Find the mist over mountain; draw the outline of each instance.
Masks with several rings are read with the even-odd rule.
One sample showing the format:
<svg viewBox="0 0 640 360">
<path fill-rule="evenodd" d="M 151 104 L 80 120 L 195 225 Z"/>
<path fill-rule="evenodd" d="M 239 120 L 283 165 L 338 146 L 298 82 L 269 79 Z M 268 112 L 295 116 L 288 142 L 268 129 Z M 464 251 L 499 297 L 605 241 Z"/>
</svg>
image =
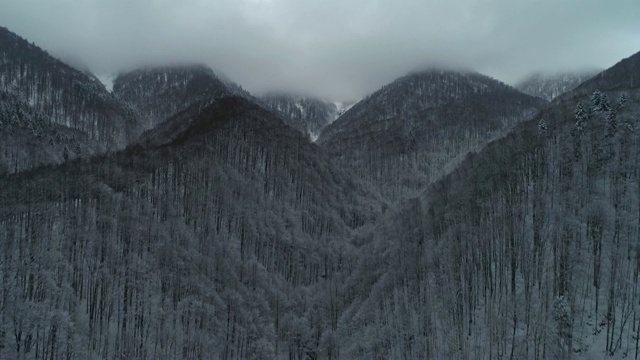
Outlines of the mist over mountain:
<svg viewBox="0 0 640 360">
<path fill-rule="evenodd" d="M 599 71 L 592 70 L 579 72 L 565 73 L 547 75 L 539 74 L 535 74 L 516 84 L 515 88 L 526 94 L 544 99 L 550 101 L 562 94 L 572 90 L 582 83 L 596 75 Z"/>
<path fill-rule="evenodd" d="M 279 92 L 255 97 L 232 79 L 192 62 L 152 64 L 117 75 L 111 92 L 93 75 L 77 70 L 6 29 L 0 27 L 0 359 L 442 359 L 619 359 L 640 357 L 640 162 L 640 52 L 570 88 L 574 77 L 531 82 L 535 97 L 478 72 L 433 69 L 405 74 L 354 103 Z"/>
</svg>

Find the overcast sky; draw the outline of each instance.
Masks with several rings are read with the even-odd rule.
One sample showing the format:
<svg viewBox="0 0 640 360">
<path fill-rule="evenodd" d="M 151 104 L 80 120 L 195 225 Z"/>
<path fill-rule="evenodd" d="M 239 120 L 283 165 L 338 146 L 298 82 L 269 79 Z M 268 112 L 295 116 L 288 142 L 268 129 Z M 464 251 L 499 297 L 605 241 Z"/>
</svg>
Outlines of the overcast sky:
<svg viewBox="0 0 640 360">
<path fill-rule="evenodd" d="M 271 90 L 301 91 L 336 100 L 355 99 L 412 70 L 436 65 L 470 68 L 511 84 L 534 71 L 560 71 L 584 68 L 606 68 L 640 50 L 640 0 L 281 0 L 0 0 L 0 24 L 59 57 L 85 65 L 95 73 L 110 73 L 142 64 L 160 64 L 182 62 L 196 62 L 210 65 L 252 92 Z"/>
</svg>

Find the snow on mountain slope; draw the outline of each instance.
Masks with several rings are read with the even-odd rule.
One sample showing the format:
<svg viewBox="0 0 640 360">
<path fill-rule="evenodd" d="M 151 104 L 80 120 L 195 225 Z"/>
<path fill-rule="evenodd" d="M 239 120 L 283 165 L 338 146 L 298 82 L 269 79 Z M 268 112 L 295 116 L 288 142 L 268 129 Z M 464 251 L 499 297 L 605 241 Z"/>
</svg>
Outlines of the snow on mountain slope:
<svg viewBox="0 0 640 360">
<path fill-rule="evenodd" d="M 363 234 L 362 257 L 352 276 L 345 281 L 345 288 L 354 288 L 352 301 L 340 319 L 340 338 L 348 345 L 342 354 L 346 358 L 393 358 L 500 359 L 617 359 L 636 358 L 639 354 L 640 299 L 638 231 L 640 224 L 639 154 L 640 102 L 640 52 L 582 84 L 519 124 L 506 135 L 467 155 L 458 167 L 384 217 L 369 234 Z"/>
<path fill-rule="evenodd" d="M 398 79 L 349 107 L 345 107 L 345 113 L 325 128 L 317 142 L 333 156 L 334 160 L 377 188 L 390 201 L 398 201 L 415 194 L 459 160 L 461 155 L 508 128 L 545 104 L 545 101 L 522 93 L 502 83 L 481 74 L 434 70 L 414 73 Z"/>
<path fill-rule="evenodd" d="M 135 112 L 108 92 L 96 78 L 75 69 L 50 55 L 45 51 L 6 29 L 0 28 L 0 89 L 16 96 L 22 101 L 43 114 L 53 123 L 79 130 L 87 134 L 90 139 L 106 150 L 122 149 L 143 130 Z"/>
<path fill-rule="evenodd" d="M 318 138 L 322 130 L 328 125 L 338 118 L 341 113 L 340 110 L 345 107 L 341 103 L 328 101 L 313 97 L 284 93 L 271 93 L 263 95 L 259 98 L 260 102 L 268 109 L 280 115 L 287 124 L 293 128 L 307 135 L 314 141 Z"/>
<path fill-rule="evenodd" d="M 550 101 L 562 94 L 574 89 L 583 82 L 591 78 L 600 71 L 595 71 L 576 72 L 546 75 L 540 74 L 535 74 L 515 85 L 515 88 L 527 94 L 545 99 L 545 100 Z"/>
<path fill-rule="evenodd" d="M 105 89 L 109 92 L 113 92 L 113 85 L 117 75 L 113 74 L 98 74 L 100 75 L 95 75 L 98 80 L 104 85 Z"/>
<path fill-rule="evenodd" d="M 83 156 L 85 157 L 96 153 L 97 150 L 86 134 L 81 131 L 52 122 L 48 117 L 22 101 L 15 95 L 0 91 L 0 176 L 25 171 L 43 165 L 57 164 Z"/>
<path fill-rule="evenodd" d="M 201 107 L 194 106 L 146 133 L 152 141 L 134 145 L 124 150 L 104 156 L 0 178 L 0 282 L 0 314 L 1 344 L 19 344 L 0 347 L 0 358 L 36 358 L 30 339 L 47 339 L 48 358 L 149 358 L 192 359 L 215 358 L 242 359 L 282 358 L 285 351 L 318 359 L 325 352 L 316 345 L 319 337 L 329 337 L 333 331 L 329 321 L 307 322 L 306 316 L 337 321 L 339 301 L 337 292 L 354 258 L 349 240 L 356 230 L 377 217 L 379 206 L 368 190 L 331 165 L 325 153 L 270 112 L 243 98 L 226 96 Z M 299 343 L 291 342 L 291 334 L 298 334 Z M 329 345 L 337 354 L 338 343 Z M 333 292 L 335 300 L 325 296 Z"/>
<path fill-rule="evenodd" d="M 362 98 L 356 101 L 333 101 L 334 106 L 335 104 L 336 110 L 335 117 L 331 122 L 331 123 L 336 120 L 350 109 L 360 101 L 362 100 Z"/>
<path fill-rule="evenodd" d="M 231 88 L 219 79 L 210 68 L 202 65 L 186 65 L 182 66 L 174 66 L 143 68 L 119 75 L 114 81 L 113 92 L 118 98 L 134 107 L 142 114 L 146 130 L 154 127 L 175 114 L 188 108 L 193 104 L 207 100 L 211 100 L 237 93 L 236 89 Z"/>
</svg>

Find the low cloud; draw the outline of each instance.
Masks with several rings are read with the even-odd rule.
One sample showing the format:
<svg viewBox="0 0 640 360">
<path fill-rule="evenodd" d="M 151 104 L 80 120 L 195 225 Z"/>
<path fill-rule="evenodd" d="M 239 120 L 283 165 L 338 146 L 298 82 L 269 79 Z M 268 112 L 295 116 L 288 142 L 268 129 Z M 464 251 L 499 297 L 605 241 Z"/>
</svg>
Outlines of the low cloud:
<svg viewBox="0 0 640 360">
<path fill-rule="evenodd" d="M 88 68 L 97 73 L 110 73 L 148 64 L 196 62 L 210 65 L 253 92 L 276 90 L 302 91 L 331 99 L 355 99 L 412 70 L 435 65 L 470 68 L 511 84 L 535 71 L 559 71 L 609 67 L 619 60 L 640 50 L 640 3 L 636 0 L 599 1 L 593 0 L 408 0 L 404 1 L 360 0 L 76 0 L 0 0 L 0 23 L 57 56 L 86 64 Z"/>
</svg>

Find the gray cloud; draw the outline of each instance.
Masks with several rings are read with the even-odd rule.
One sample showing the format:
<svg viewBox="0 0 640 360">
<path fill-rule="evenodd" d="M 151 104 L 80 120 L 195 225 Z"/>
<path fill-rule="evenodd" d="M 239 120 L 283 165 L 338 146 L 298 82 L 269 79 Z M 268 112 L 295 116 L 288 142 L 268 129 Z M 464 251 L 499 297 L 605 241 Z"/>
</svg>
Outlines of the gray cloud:
<svg viewBox="0 0 640 360">
<path fill-rule="evenodd" d="M 640 50 L 640 2 L 633 0 L 351 0 L 0 0 L 0 25 L 4 26 L 60 57 L 84 63 L 95 72 L 113 72 L 146 64 L 197 62 L 211 65 L 253 92 L 281 89 L 302 91 L 333 99 L 354 99 L 416 68 L 437 65 L 470 68 L 511 83 L 535 71 L 557 71 L 610 66 L 619 60 Z"/>
</svg>

